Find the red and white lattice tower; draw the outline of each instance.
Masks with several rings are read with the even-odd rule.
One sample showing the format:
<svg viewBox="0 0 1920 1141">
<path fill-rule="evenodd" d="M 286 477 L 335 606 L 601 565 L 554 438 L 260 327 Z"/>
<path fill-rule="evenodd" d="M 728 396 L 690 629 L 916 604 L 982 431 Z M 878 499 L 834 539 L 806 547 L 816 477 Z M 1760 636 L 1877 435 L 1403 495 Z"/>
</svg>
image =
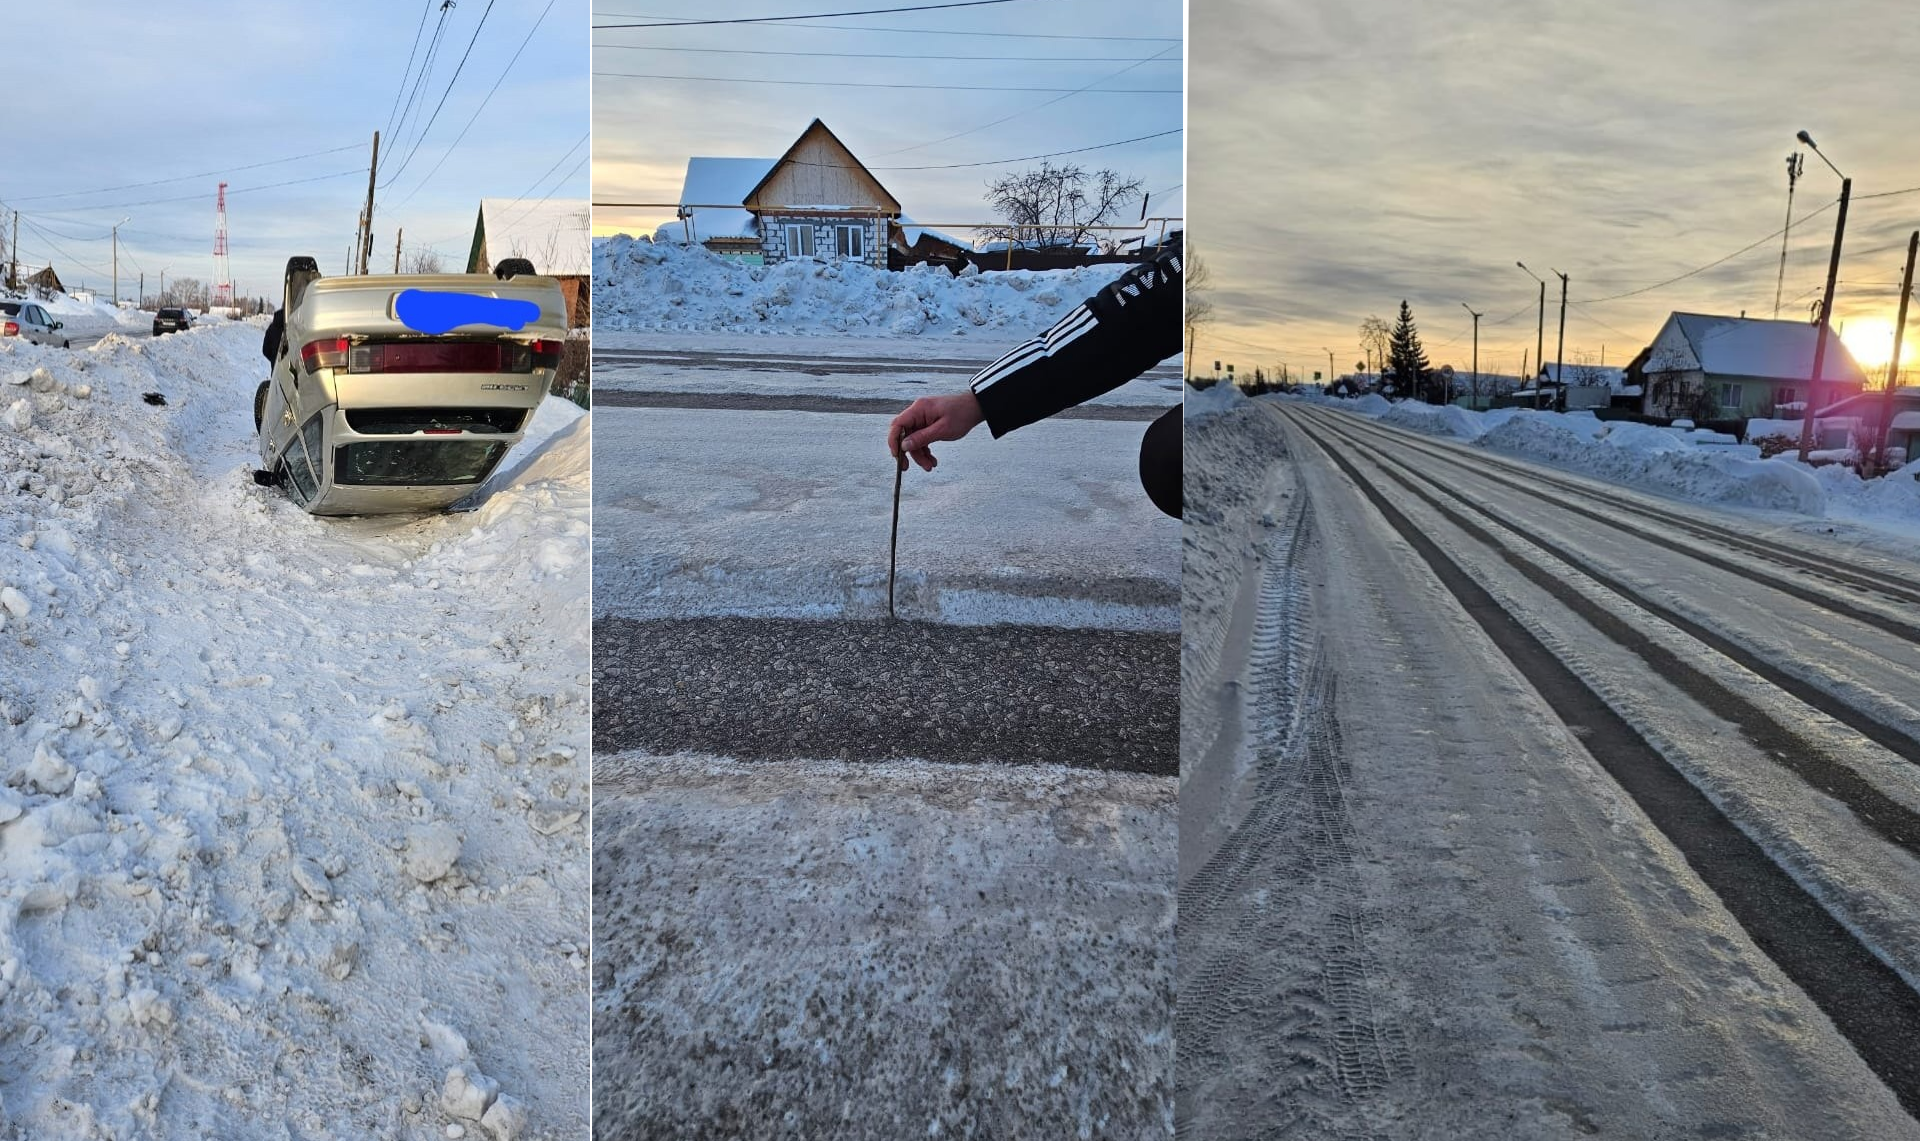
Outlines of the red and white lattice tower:
<svg viewBox="0 0 1920 1141">
<path fill-rule="evenodd" d="M 215 269 L 214 274 L 215 281 L 211 301 L 211 305 L 227 307 L 233 305 L 233 291 L 230 276 L 228 252 L 228 233 L 225 200 L 226 182 L 219 183 L 217 203 L 217 216 L 214 246 Z"/>
</svg>

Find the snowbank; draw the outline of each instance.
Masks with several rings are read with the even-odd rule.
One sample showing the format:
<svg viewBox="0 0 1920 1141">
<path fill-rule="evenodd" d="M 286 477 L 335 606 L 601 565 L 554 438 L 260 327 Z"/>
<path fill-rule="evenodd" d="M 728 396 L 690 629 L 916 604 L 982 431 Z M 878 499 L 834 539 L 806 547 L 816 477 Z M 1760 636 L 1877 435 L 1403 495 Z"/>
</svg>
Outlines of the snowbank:
<svg viewBox="0 0 1920 1141">
<path fill-rule="evenodd" d="M 1126 269 L 1120 264 L 1048 271 L 969 272 L 957 277 L 939 267 L 920 266 L 893 273 L 860 264 L 796 261 L 761 267 L 723 258 L 697 246 L 652 242 L 623 235 L 594 240 L 593 306 L 597 327 L 618 330 L 750 331 L 792 335 L 842 334 L 859 331 L 887 337 L 944 336 L 986 331 L 1022 337 L 1047 327 Z"/>
<path fill-rule="evenodd" d="M 1512 417 L 1480 435 L 1477 445 L 1522 456 L 1610 480 L 1702 502 L 1790 511 L 1815 516 L 1823 515 L 1827 501 L 1819 481 L 1806 469 L 1788 460 L 1758 460 L 1704 451 L 1681 442 L 1676 450 L 1647 432 L 1622 432 L 1617 444 L 1611 441 L 1621 424 L 1603 425 L 1589 417 L 1531 412 Z M 1601 433 L 1592 426 L 1612 429 Z"/>
<path fill-rule="evenodd" d="M 1183 417 L 1189 422 L 1208 416 L 1229 411 L 1245 404 L 1248 399 L 1236 384 L 1220 382 L 1203 389 L 1186 388 L 1184 395 Z"/>
<path fill-rule="evenodd" d="M 453 1123 L 480 1137 L 479 1117 L 529 1115 L 521 1136 L 574 1136 L 586 1132 L 588 858 L 588 421 L 563 401 L 543 406 L 530 439 L 473 512 L 420 518 L 314 519 L 253 481 L 252 393 L 263 372 L 257 325 L 219 320 L 167 337 L 109 335 L 85 351 L 0 342 L 0 1041 L 15 1043 L 0 1076 L 6 1124 L 25 1137 L 257 1137 L 264 1121 L 288 1136 L 440 1136 Z"/>
</svg>

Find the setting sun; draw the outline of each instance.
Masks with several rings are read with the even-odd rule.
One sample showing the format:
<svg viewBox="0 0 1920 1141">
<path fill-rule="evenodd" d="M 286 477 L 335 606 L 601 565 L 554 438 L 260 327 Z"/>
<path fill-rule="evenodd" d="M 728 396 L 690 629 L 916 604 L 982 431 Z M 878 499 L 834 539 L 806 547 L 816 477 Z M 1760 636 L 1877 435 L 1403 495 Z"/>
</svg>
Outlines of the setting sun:
<svg viewBox="0 0 1920 1141">
<path fill-rule="evenodd" d="M 1884 378 L 1885 370 L 1892 357 L 1894 323 L 1891 319 L 1879 317 L 1856 317 L 1843 321 L 1840 330 L 1841 338 L 1854 358 L 1867 373 L 1870 381 L 1877 383 Z M 1920 361 L 1920 352 L 1916 351 L 1916 339 L 1920 339 L 1920 331 L 1913 327 L 1911 320 L 1901 347 L 1901 367 L 1903 375 Z"/>
</svg>

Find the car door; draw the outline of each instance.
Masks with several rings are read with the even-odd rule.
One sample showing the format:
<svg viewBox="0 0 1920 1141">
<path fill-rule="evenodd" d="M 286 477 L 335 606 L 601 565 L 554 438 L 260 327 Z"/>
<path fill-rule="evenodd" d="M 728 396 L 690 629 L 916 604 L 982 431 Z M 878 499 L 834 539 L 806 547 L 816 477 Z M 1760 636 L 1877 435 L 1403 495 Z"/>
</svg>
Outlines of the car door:
<svg viewBox="0 0 1920 1141">
<path fill-rule="evenodd" d="M 22 307 L 21 321 L 22 331 L 28 339 L 41 344 L 57 344 L 50 317 L 38 305 L 28 304 Z"/>
</svg>

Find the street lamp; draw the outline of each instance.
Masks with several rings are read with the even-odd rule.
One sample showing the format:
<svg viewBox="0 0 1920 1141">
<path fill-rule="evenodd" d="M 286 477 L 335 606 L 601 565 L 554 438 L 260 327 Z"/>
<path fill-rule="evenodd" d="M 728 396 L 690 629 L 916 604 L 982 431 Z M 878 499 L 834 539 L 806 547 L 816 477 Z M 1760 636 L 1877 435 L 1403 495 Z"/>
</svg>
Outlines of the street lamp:
<svg viewBox="0 0 1920 1141">
<path fill-rule="evenodd" d="M 1477 357 L 1478 323 L 1483 314 L 1475 311 L 1463 301 L 1462 306 L 1467 309 L 1473 320 L 1473 385 L 1472 390 L 1474 404 L 1478 404 L 1478 372 Z"/>
<path fill-rule="evenodd" d="M 1334 383 L 1336 370 L 1334 362 L 1335 358 L 1333 350 L 1323 347 L 1327 353 L 1329 358 L 1329 367 L 1326 384 L 1330 386 Z"/>
<path fill-rule="evenodd" d="M 1816 404 L 1819 399 L 1821 373 L 1831 326 L 1831 317 L 1851 188 L 1851 179 L 1831 163 L 1806 131 L 1801 129 L 1795 137 L 1812 151 L 1842 180 L 1838 214 L 1816 337 L 1816 342 L 1798 457 L 1801 463 L 1806 463 L 1811 449 Z"/>
<path fill-rule="evenodd" d="M 1539 316 L 1538 320 L 1535 358 L 1537 367 L 1544 371 L 1543 348 L 1544 314 L 1544 304 L 1546 283 L 1521 262 L 1516 261 L 1515 265 L 1539 283 Z M 1522 382 L 1524 386 L 1527 379 L 1523 377 Z"/>
</svg>

